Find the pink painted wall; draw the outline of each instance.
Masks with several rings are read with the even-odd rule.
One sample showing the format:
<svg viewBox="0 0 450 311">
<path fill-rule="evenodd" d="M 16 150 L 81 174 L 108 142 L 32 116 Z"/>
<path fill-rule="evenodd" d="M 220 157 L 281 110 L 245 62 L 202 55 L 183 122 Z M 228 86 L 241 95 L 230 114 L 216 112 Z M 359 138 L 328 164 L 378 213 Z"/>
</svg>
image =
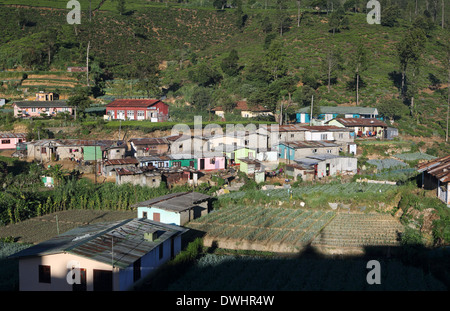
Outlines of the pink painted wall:
<svg viewBox="0 0 450 311">
<path fill-rule="evenodd" d="M 214 158 L 203 158 L 204 160 L 204 168 L 201 168 L 201 159 L 198 159 L 198 166 L 197 166 L 199 170 L 208 170 L 225 169 L 225 157 L 216 157 Z M 215 163 L 211 163 L 211 159 L 215 159 Z"/>
<path fill-rule="evenodd" d="M 16 147 L 17 143 L 26 141 L 25 138 L 0 138 L 0 150 L 9 149 L 16 149 Z M 9 144 L 8 142 L 9 140 Z"/>
<path fill-rule="evenodd" d="M 47 114 L 49 111 L 50 115 L 56 115 L 57 113 L 64 112 L 69 112 L 69 114 L 72 114 L 72 108 L 50 108 L 47 112 L 45 108 L 35 108 L 35 111 L 33 111 L 33 108 L 29 108 L 21 109 L 16 106 L 14 106 L 14 116 L 17 117 L 25 116 L 34 117 L 40 117 L 42 112 L 43 113 Z M 18 112 L 21 111 L 21 113 Z"/>
</svg>

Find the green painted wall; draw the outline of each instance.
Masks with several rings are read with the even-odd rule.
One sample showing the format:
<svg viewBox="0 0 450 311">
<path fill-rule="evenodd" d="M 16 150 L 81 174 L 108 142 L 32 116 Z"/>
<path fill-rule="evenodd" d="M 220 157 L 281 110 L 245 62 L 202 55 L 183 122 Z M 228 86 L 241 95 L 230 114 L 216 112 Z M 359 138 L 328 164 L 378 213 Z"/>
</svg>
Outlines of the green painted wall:
<svg viewBox="0 0 450 311">
<path fill-rule="evenodd" d="M 93 161 L 97 160 L 98 161 L 102 160 L 102 154 L 101 147 L 99 146 L 86 146 L 82 149 L 84 150 L 84 154 L 83 156 L 85 161 Z"/>
</svg>

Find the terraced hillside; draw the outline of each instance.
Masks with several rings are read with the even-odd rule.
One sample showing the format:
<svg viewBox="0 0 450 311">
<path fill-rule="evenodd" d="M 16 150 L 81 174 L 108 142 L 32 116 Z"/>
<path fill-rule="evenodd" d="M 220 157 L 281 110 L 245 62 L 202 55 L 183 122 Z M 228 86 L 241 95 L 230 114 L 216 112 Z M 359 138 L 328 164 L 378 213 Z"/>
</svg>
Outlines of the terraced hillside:
<svg viewBox="0 0 450 311">
<path fill-rule="evenodd" d="M 223 208 L 189 223 L 190 228 L 206 232 L 204 239 L 204 246 L 210 246 L 216 243 L 220 248 L 237 249 L 249 249 L 263 251 L 288 252 L 297 252 L 305 247 L 335 215 L 333 211 L 284 208 L 258 207 L 249 206 L 234 206 Z"/>
<path fill-rule="evenodd" d="M 335 253 L 338 252 L 352 251 L 369 247 L 388 246 L 399 246 L 398 236 L 400 232 L 403 232 L 403 226 L 394 217 L 385 214 L 371 213 L 364 214 L 362 213 L 338 213 L 328 225 L 312 241 L 311 245 L 323 251 Z"/>
</svg>

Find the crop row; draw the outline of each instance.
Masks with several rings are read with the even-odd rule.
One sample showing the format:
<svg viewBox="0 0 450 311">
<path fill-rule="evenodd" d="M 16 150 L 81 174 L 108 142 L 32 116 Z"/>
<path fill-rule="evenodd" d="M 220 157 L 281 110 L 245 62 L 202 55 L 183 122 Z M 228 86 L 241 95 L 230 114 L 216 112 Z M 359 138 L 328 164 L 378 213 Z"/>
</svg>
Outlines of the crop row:
<svg viewBox="0 0 450 311">
<path fill-rule="evenodd" d="M 298 198 L 305 194 L 323 192 L 331 195 L 348 194 L 352 194 L 360 192 L 364 192 L 377 193 L 381 192 L 383 193 L 396 187 L 395 185 L 383 184 L 371 184 L 365 185 L 355 182 L 342 184 L 330 184 L 308 185 L 289 189 L 276 189 L 264 190 L 236 191 L 220 196 L 219 199 L 232 199 L 253 198 L 257 195 L 273 199 L 288 199 L 292 193 L 292 198 Z"/>
</svg>

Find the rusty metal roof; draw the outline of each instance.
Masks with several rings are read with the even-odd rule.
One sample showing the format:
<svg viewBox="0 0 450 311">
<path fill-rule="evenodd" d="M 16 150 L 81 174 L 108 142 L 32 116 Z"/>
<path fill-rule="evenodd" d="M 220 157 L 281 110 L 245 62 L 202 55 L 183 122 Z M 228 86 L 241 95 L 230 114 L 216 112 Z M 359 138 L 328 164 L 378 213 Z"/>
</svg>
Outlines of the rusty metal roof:
<svg viewBox="0 0 450 311">
<path fill-rule="evenodd" d="M 5 132 L 1 132 L 0 134 L 0 138 L 25 138 L 26 136 L 26 134 L 24 133 L 15 133 Z"/>
<path fill-rule="evenodd" d="M 147 219 L 140 219 L 136 218 L 122 221 L 99 223 L 76 228 L 51 239 L 23 250 L 10 256 L 10 258 L 17 258 L 33 256 L 42 256 L 67 252 L 76 255 L 121 268 L 128 267 L 140 258 L 154 249 L 166 240 L 174 236 L 184 233 L 188 230 L 178 226 L 165 224 Z M 144 238 L 143 234 L 157 232 L 158 236 L 156 240 L 150 241 Z"/>
<path fill-rule="evenodd" d="M 124 159 L 111 159 L 104 162 L 105 167 L 106 166 L 113 165 L 125 165 L 134 164 L 136 165 L 140 162 L 135 158 L 126 158 Z"/>
<path fill-rule="evenodd" d="M 142 202 L 132 205 L 132 207 L 155 207 L 171 211 L 179 212 L 191 208 L 197 204 L 211 198 L 210 196 L 206 195 L 196 192 L 182 192 L 178 193 L 173 193 Z"/>
<path fill-rule="evenodd" d="M 134 144 L 135 145 L 160 145 L 169 144 L 169 141 L 165 138 L 133 138 L 129 140 L 129 142 Z"/>
<path fill-rule="evenodd" d="M 419 172 L 425 172 L 433 176 L 442 182 L 450 182 L 450 155 L 432 160 L 423 164 L 420 164 L 417 168 Z"/>
<path fill-rule="evenodd" d="M 307 148 L 320 148 L 333 147 L 337 147 L 338 145 L 330 141 L 294 141 L 292 142 L 280 142 L 280 146 L 282 144 L 289 147 L 290 148 L 294 149 Z"/>
</svg>

